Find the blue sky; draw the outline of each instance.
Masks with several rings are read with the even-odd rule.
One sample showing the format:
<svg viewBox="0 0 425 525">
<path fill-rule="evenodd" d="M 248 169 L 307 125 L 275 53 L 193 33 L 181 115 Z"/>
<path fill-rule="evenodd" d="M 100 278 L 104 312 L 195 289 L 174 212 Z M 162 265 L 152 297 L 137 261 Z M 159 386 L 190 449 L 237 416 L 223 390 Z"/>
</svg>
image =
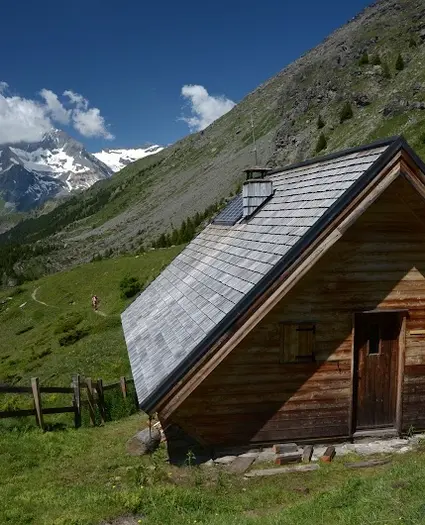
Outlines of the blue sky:
<svg viewBox="0 0 425 525">
<path fill-rule="evenodd" d="M 322 41 L 332 31 L 344 23 L 371 2 L 364 0 L 300 0 L 291 3 L 284 0 L 196 2 L 192 0 L 181 2 L 166 0 L 162 2 L 126 0 L 120 1 L 76 0 L 72 3 L 48 0 L 22 0 L 2 4 L 1 15 L 0 47 L 1 51 L 0 72 L 0 88 L 0 125 L 3 121 L 0 143 L 11 132 L 15 138 L 23 131 L 18 125 L 28 122 L 28 118 L 37 125 L 44 126 L 43 116 L 52 123 L 67 130 L 94 151 L 104 147 L 131 147 L 147 142 L 168 144 L 191 132 L 187 121 L 179 120 L 181 116 L 191 117 L 191 103 L 201 99 L 201 110 L 219 111 L 221 103 L 232 104 L 221 98 L 214 109 L 214 100 L 205 98 L 205 92 L 188 91 L 186 97 L 181 96 L 183 86 L 193 84 L 204 87 L 210 96 L 221 96 L 237 103 L 247 94 L 306 51 Z M 205 125 L 205 121 L 199 122 L 192 121 L 192 129 Z M 15 111 L 27 112 L 20 118 Z"/>
</svg>

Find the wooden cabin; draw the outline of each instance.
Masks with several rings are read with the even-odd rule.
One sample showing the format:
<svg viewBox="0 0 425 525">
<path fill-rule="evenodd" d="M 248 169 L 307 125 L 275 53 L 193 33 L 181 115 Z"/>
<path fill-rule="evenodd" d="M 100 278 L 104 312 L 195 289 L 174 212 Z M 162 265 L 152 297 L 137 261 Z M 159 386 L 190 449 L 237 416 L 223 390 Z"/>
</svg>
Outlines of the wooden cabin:
<svg viewBox="0 0 425 525">
<path fill-rule="evenodd" d="M 382 431 L 401 433 L 410 429 L 425 429 L 425 166 L 402 137 L 395 138 L 323 157 L 275 171 L 250 170 L 242 191 L 124 312 L 122 321 L 140 406 L 147 413 L 157 412 L 167 436 L 170 454 L 185 446 L 209 451 L 226 446 L 349 439 Z"/>
</svg>

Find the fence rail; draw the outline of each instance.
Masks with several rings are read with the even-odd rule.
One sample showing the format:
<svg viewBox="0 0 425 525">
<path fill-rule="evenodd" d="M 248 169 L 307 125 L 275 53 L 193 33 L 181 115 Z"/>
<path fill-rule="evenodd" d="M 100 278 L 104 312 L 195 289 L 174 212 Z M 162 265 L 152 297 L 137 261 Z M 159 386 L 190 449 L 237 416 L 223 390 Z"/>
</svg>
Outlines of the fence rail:
<svg viewBox="0 0 425 525">
<path fill-rule="evenodd" d="M 128 379 L 121 377 L 119 381 L 111 384 L 103 385 L 103 380 L 101 379 L 94 381 L 90 378 L 82 378 L 78 375 L 73 376 L 71 387 L 41 386 L 38 378 L 31 378 L 31 386 L 15 386 L 0 384 L 0 394 L 32 394 L 34 408 L 30 409 L 21 409 L 0 411 L 0 419 L 33 416 L 35 416 L 38 425 L 43 431 L 45 427 L 43 415 L 67 413 L 74 413 L 74 426 L 77 428 L 81 426 L 81 410 L 83 406 L 87 406 L 89 411 L 90 423 L 93 427 L 96 423 L 96 406 L 98 407 L 101 423 L 104 423 L 106 418 L 104 391 L 119 388 L 124 399 L 128 396 L 127 384 L 133 383 L 133 379 Z M 72 406 L 48 407 L 43 407 L 41 394 L 50 393 L 72 394 Z M 82 400 L 82 391 L 86 389 L 86 394 L 87 400 Z"/>
</svg>

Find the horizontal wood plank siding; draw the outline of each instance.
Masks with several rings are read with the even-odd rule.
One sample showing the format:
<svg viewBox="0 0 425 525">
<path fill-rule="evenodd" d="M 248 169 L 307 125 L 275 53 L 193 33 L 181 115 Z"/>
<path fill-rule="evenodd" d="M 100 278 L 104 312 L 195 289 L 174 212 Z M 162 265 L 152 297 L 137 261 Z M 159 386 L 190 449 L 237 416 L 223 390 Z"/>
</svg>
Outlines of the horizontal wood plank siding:
<svg viewBox="0 0 425 525">
<path fill-rule="evenodd" d="M 349 416 L 351 397 L 352 312 L 378 309 L 407 309 L 404 377 L 402 391 L 402 428 L 425 428 L 425 363 L 425 334 L 409 334 L 413 330 L 425 330 L 425 208 L 423 200 L 405 179 L 398 178 L 323 257 L 317 264 L 205 380 L 195 390 L 169 418 L 169 422 L 178 421 L 185 431 L 208 445 L 225 445 L 267 442 L 349 435 Z M 279 363 L 281 347 L 279 323 L 296 323 L 315 322 L 315 363 Z"/>
</svg>

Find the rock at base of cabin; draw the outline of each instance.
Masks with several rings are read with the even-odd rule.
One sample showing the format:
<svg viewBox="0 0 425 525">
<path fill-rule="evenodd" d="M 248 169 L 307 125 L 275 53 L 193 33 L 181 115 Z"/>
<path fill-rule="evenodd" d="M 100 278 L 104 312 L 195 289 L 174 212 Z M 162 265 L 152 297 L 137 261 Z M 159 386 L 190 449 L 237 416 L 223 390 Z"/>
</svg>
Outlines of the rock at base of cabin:
<svg viewBox="0 0 425 525">
<path fill-rule="evenodd" d="M 229 456 L 225 456 L 217 458 L 214 460 L 216 464 L 223 465 L 227 465 L 231 464 L 235 459 L 236 461 L 237 456 L 233 455 L 227 455 Z"/>
<path fill-rule="evenodd" d="M 158 447 L 161 441 L 161 434 L 159 430 L 155 429 L 151 429 L 147 428 L 135 434 L 127 443 L 126 449 L 129 455 L 135 456 L 139 456 L 151 453 L 155 451 Z"/>
</svg>

